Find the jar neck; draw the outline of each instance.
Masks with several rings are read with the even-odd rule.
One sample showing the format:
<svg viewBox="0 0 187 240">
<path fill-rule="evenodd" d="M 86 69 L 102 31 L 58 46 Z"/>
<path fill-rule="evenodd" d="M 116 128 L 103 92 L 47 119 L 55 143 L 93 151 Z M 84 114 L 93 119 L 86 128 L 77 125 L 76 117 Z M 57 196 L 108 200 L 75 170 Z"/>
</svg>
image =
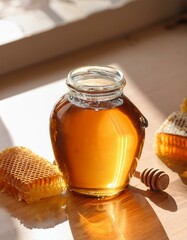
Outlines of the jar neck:
<svg viewBox="0 0 187 240">
<path fill-rule="evenodd" d="M 69 92 L 69 97 L 71 98 L 75 98 L 80 99 L 86 101 L 98 101 L 100 102 L 104 101 L 108 101 L 116 98 L 122 95 L 123 94 L 123 90 L 121 90 L 110 92 L 104 93 L 106 92 L 102 93 L 94 93 L 82 92 L 71 89 Z"/>
<path fill-rule="evenodd" d="M 67 97 L 70 102 L 75 105 L 79 107 L 86 108 L 88 108 L 96 110 L 104 110 L 114 108 L 122 105 L 123 103 L 123 98 L 119 96 L 114 98 L 114 96 L 111 98 L 105 97 L 104 100 L 100 98 L 96 97 L 87 98 L 89 97 L 87 95 L 86 98 L 83 98 L 79 96 L 77 97 L 74 93 L 70 92 Z M 122 97 L 122 94 L 121 95 Z"/>
<path fill-rule="evenodd" d="M 88 66 L 86 67 L 78 68 L 69 73 L 68 77 L 66 82 L 70 90 L 69 95 L 69 100 L 76 102 L 103 102 L 113 100 L 121 96 L 126 82 L 122 73 L 122 72 L 112 67 L 106 66 L 107 67 L 93 66 Z"/>
</svg>

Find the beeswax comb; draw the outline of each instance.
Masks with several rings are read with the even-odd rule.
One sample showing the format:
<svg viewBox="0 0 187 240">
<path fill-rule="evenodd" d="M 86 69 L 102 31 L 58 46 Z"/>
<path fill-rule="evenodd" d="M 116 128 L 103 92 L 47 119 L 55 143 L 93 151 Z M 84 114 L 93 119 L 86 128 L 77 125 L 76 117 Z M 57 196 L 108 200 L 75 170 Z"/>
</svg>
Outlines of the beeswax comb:
<svg viewBox="0 0 187 240">
<path fill-rule="evenodd" d="M 19 201 L 23 200 L 28 203 L 31 203 L 39 200 L 45 198 L 60 194 L 62 192 L 66 190 L 66 184 L 63 178 L 63 175 L 58 168 L 58 167 L 52 164 L 47 160 L 39 156 L 27 148 L 23 147 L 17 147 L 8 148 L 0 153 L 0 189 L 5 192 L 9 194 L 14 196 Z"/>
</svg>

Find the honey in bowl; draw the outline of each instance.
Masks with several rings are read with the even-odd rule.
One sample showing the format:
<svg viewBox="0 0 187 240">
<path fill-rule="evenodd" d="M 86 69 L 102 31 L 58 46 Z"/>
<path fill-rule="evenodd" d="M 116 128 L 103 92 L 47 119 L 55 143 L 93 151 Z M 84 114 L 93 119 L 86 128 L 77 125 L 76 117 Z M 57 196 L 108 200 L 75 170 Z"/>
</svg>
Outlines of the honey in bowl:
<svg viewBox="0 0 187 240">
<path fill-rule="evenodd" d="M 93 66 L 80 68 L 73 71 L 68 75 L 67 81 L 70 91 L 61 98 L 55 106 L 52 112 L 50 120 L 50 135 L 56 161 L 60 169 L 64 174 L 70 190 L 87 195 L 99 197 L 111 197 L 123 191 L 128 184 L 131 176 L 136 167 L 136 160 L 140 158 L 142 148 L 145 136 L 145 127 L 147 127 L 147 121 L 137 108 L 123 93 L 123 89 L 125 85 L 125 80 L 122 73 L 118 70 L 111 67 L 97 67 Z"/>
</svg>

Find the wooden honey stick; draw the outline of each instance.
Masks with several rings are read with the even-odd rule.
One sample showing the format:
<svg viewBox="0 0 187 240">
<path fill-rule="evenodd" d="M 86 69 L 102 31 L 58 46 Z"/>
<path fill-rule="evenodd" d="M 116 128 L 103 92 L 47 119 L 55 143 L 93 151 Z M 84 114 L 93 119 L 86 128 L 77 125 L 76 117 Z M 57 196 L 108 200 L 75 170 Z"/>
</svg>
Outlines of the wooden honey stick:
<svg viewBox="0 0 187 240">
<path fill-rule="evenodd" d="M 169 177 L 165 172 L 158 169 L 151 168 L 147 168 L 142 172 L 135 171 L 134 176 L 140 179 L 142 183 L 143 183 L 152 190 L 158 191 L 162 191 L 166 189 L 168 187 L 169 183 Z"/>
</svg>

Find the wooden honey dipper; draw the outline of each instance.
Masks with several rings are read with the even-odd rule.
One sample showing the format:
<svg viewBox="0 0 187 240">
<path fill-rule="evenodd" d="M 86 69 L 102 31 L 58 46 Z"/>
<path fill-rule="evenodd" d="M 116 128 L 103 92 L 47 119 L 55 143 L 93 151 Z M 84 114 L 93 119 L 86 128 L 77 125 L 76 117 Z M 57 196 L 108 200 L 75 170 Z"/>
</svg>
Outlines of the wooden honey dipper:
<svg viewBox="0 0 187 240">
<path fill-rule="evenodd" d="M 140 179 L 142 183 L 143 183 L 152 190 L 158 191 L 162 191 L 166 189 L 168 187 L 169 183 L 169 176 L 165 172 L 158 169 L 151 168 L 147 168 L 142 172 L 135 171 L 134 176 Z"/>
</svg>

